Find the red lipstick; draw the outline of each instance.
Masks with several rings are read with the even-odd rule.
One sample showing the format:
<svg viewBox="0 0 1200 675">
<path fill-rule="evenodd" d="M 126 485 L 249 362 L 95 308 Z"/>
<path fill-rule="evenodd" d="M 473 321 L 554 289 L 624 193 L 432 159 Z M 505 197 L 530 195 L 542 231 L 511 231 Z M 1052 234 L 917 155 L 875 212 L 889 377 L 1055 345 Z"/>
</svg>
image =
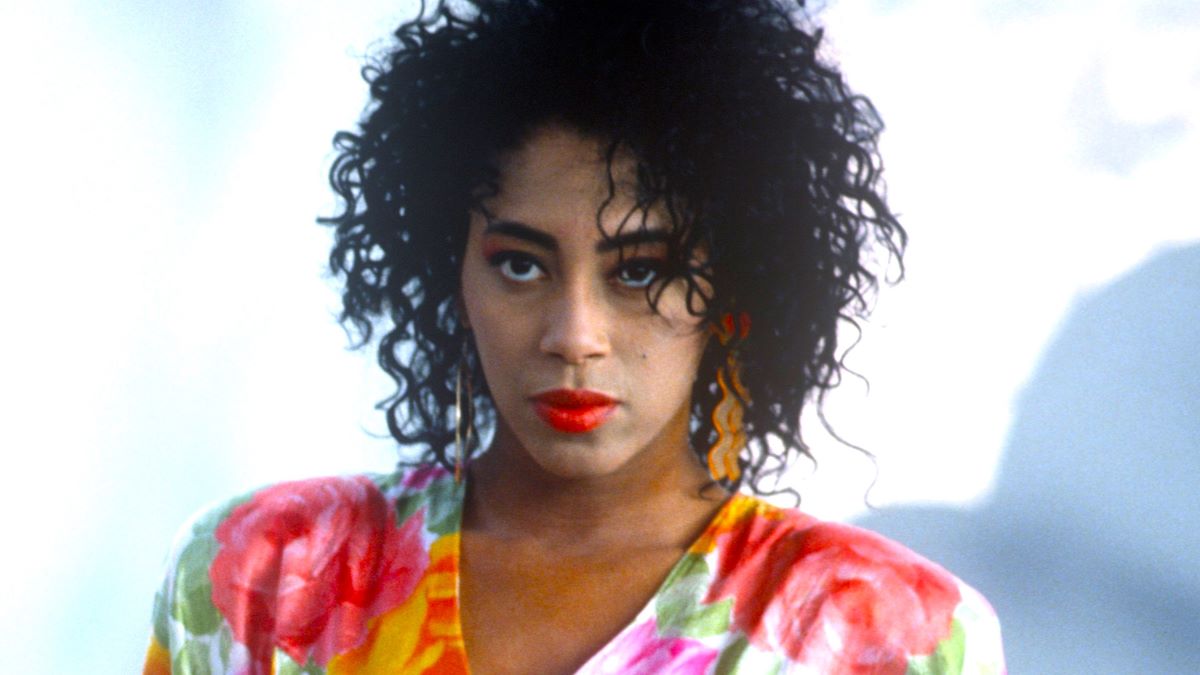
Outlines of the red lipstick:
<svg viewBox="0 0 1200 675">
<path fill-rule="evenodd" d="M 535 411 L 541 419 L 554 429 L 566 433 L 584 433 L 592 430 L 604 423 L 615 409 L 618 401 L 601 393 L 586 390 L 556 389 L 539 394 L 533 397 Z"/>
</svg>

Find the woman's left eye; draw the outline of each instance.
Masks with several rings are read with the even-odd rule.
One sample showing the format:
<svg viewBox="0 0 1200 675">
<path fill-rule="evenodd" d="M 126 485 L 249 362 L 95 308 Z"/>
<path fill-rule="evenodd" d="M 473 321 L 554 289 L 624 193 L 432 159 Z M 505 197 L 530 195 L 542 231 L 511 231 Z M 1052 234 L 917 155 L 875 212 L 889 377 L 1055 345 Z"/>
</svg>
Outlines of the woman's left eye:
<svg viewBox="0 0 1200 675">
<path fill-rule="evenodd" d="M 651 285 L 659 275 L 661 267 L 661 262 L 653 260 L 630 260 L 620 266 L 614 276 L 619 283 L 630 288 L 645 288 Z"/>
</svg>

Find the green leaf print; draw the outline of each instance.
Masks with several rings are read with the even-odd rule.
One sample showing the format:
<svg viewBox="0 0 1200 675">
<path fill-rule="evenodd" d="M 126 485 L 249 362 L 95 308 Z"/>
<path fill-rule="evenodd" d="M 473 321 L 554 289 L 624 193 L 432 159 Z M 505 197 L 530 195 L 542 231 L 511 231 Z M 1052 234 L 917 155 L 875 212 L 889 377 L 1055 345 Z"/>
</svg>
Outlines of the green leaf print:
<svg viewBox="0 0 1200 675">
<path fill-rule="evenodd" d="M 214 675 L 211 662 L 211 646 L 205 640 L 188 640 L 172 661 L 171 675 Z"/>
<path fill-rule="evenodd" d="M 458 531 L 461 523 L 462 485 L 454 482 L 453 477 L 445 476 L 432 481 L 424 490 L 397 500 L 395 508 L 397 525 L 401 525 L 405 522 L 422 507 L 427 507 L 425 518 L 425 528 L 428 532 L 439 535 L 445 535 Z"/>
<path fill-rule="evenodd" d="M 459 531 L 461 525 L 462 485 L 454 481 L 452 476 L 447 476 L 434 481 L 429 485 L 426 491 L 429 507 L 427 515 L 426 529 L 430 532 L 439 535 L 449 534 Z"/>
<path fill-rule="evenodd" d="M 723 650 L 714 668 L 714 675 L 734 675 L 737 671 L 737 666 L 743 654 L 749 646 L 746 636 L 742 635 L 734 642 Z"/>
<path fill-rule="evenodd" d="M 698 638 L 720 635 L 727 631 L 730 624 L 732 600 L 728 599 L 714 604 L 703 604 L 701 600 L 711 582 L 711 575 L 704 556 L 688 553 L 671 572 L 656 599 L 655 609 L 657 626 L 660 634 Z"/>
<path fill-rule="evenodd" d="M 415 494 L 397 500 L 395 507 L 397 525 L 402 525 L 417 511 L 424 501 L 423 495 L 419 494 Z"/>
<path fill-rule="evenodd" d="M 757 650 L 751 647 L 747 637 L 743 635 L 739 635 L 736 640 L 722 650 L 721 654 L 713 670 L 713 675 L 778 675 L 786 669 L 782 655 Z"/>
<path fill-rule="evenodd" d="M 175 581 L 172 615 L 181 622 L 185 629 L 194 635 L 204 635 L 214 633 L 221 624 L 220 616 L 211 601 L 212 589 L 208 571 L 217 550 L 217 543 L 212 537 L 202 536 L 191 540 L 180 554 Z"/>
<path fill-rule="evenodd" d="M 165 647 L 169 647 L 170 641 L 169 610 L 167 606 L 167 601 L 164 589 L 160 590 L 155 593 L 153 612 L 153 630 L 154 638 L 158 644 Z"/>
<path fill-rule="evenodd" d="M 276 675 L 324 675 L 324 669 L 317 665 L 310 659 L 308 663 L 304 666 L 299 665 L 284 652 L 277 650 L 275 654 Z"/>
<path fill-rule="evenodd" d="M 400 483 L 401 479 L 405 474 L 402 472 L 398 471 L 387 475 L 373 474 L 365 474 L 377 487 L 380 491 L 386 495 L 392 492 Z"/>
<path fill-rule="evenodd" d="M 205 513 L 192 524 L 192 536 L 196 539 L 214 537 L 216 528 L 238 507 L 252 500 L 255 492 L 253 491 L 235 498 L 217 508 Z"/>
<path fill-rule="evenodd" d="M 955 618 L 952 622 L 950 635 L 940 642 L 932 654 L 914 657 L 910 658 L 906 675 L 957 675 L 962 672 L 964 662 L 965 644 L 965 632 L 959 620 Z"/>
<path fill-rule="evenodd" d="M 223 621 L 218 636 L 218 645 L 220 661 L 224 668 L 228 669 L 231 658 L 234 640 L 230 627 Z"/>
</svg>

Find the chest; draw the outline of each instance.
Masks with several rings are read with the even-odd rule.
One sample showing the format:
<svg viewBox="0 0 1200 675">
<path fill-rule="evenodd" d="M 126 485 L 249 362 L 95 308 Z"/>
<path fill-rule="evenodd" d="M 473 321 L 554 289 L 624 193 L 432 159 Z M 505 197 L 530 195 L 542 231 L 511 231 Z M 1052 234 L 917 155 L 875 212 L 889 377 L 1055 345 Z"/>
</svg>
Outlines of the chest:
<svg viewBox="0 0 1200 675">
<path fill-rule="evenodd" d="M 623 630 L 651 600 L 683 551 L 672 548 L 610 551 L 581 555 L 505 543 L 465 534 L 462 538 L 460 592 L 462 630 L 474 675 L 533 673 L 543 674 L 572 673 Z"/>
</svg>

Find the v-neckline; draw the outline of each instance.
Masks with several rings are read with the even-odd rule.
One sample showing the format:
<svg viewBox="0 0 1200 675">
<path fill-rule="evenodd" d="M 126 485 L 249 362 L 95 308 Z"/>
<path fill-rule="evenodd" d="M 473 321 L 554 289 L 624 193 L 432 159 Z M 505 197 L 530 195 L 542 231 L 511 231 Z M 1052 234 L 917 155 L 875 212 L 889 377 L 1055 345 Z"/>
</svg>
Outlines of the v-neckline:
<svg viewBox="0 0 1200 675">
<path fill-rule="evenodd" d="M 714 532 L 725 519 L 733 505 L 746 497 L 738 492 L 733 492 L 726 497 L 701 531 L 672 565 L 640 610 L 576 670 L 574 674 L 584 672 L 612 645 L 633 629 L 645 622 L 647 615 L 656 612 L 656 602 L 675 580 L 683 574 L 689 565 L 695 564 L 697 550 L 714 536 Z M 463 522 L 468 472 L 463 471 L 461 480 L 457 481 L 452 493 L 457 501 L 454 524 L 454 569 L 453 627 L 463 645 L 462 652 L 463 663 L 468 675 L 472 672 L 462 623 L 462 552 Z"/>
</svg>

